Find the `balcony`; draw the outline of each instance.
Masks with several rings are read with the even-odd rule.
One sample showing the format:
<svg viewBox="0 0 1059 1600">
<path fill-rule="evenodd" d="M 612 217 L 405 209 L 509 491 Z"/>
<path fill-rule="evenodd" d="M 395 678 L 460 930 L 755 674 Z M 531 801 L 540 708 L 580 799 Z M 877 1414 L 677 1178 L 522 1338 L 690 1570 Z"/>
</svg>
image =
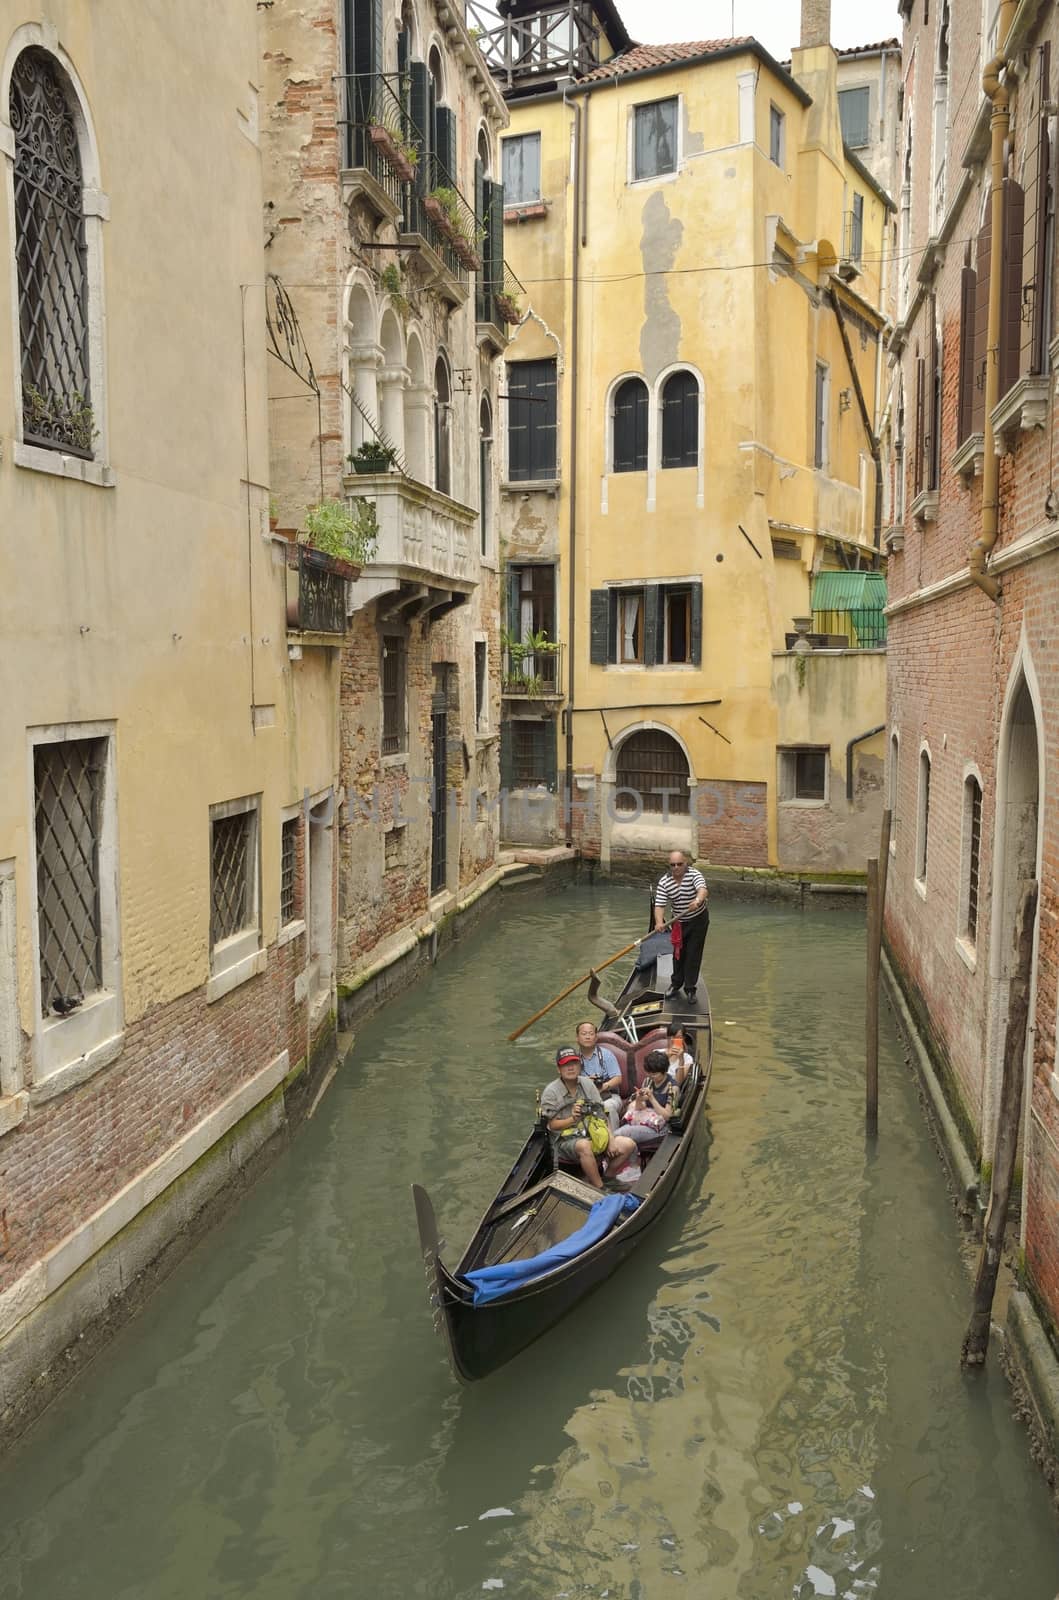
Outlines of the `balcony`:
<svg viewBox="0 0 1059 1600">
<path fill-rule="evenodd" d="M 501 694 L 504 700 L 545 702 L 563 699 L 563 645 L 551 643 L 534 651 L 526 643 L 507 643 L 503 649 Z"/>
<path fill-rule="evenodd" d="M 503 258 L 498 263 L 498 270 L 494 272 L 488 256 L 483 265 L 483 271 L 478 275 L 476 289 L 476 329 L 479 343 L 491 345 L 498 355 L 506 349 L 510 336 L 508 329 L 521 321 L 526 306 L 526 290 Z"/>
<path fill-rule="evenodd" d="M 336 559 L 306 545 L 295 545 L 287 556 L 287 624 L 289 644 L 305 645 L 320 644 L 334 646 L 340 644 L 347 627 L 346 582 L 357 577 L 360 569 L 350 563 Z"/>
<path fill-rule="evenodd" d="M 479 559 L 476 536 L 478 511 L 408 477 L 384 473 L 343 479 L 344 490 L 350 499 L 361 497 L 374 501 L 379 530 L 375 559 L 365 565 L 351 596 L 353 611 L 385 595 L 401 595 L 399 603 L 415 612 L 436 613 L 462 603 L 479 582 Z"/>
</svg>

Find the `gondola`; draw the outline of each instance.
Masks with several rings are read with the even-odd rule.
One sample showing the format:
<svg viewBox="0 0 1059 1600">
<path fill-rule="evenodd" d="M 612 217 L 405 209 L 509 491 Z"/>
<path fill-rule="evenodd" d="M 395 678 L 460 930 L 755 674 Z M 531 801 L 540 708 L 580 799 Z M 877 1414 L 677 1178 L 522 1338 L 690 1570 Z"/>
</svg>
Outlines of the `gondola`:
<svg viewBox="0 0 1059 1600">
<path fill-rule="evenodd" d="M 702 1121 L 712 1065 L 712 1026 L 708 990 L 700 978 L 694 1001 L 666 999 L 672 963 L 670 934 L 663 930 L 642 940 L 634 969 L 615 1003 L 598 998 L 598 979 L 588 993 L 607 1018 L 598 1040 L 613 1050 L 621 1065 L 626 1093 L 642 1080 L 644 1056 L 665 1044 L 667 1023 L 677 1019 L 691 1031 L 694 1064 L 682 1086 L 678 1111 L 655 1149 L 645 1152 L 641 1175 L 620 1192 L 603 1195 L 567 1168 L 556 1169 L 548 1133 L 539 1119 L 454 1269 L 443 1263 L 434 1208 L 424 1188 L 413 1184 L 413 1196 L 436 1328 L 444 1337 L 455 1374 L 466 1383 L 488 1376 L 546 1331 L 619 1267 L 670 1203 Z M 487 1268 L 511 1269 L 472 1277 Z"/>
</svg>

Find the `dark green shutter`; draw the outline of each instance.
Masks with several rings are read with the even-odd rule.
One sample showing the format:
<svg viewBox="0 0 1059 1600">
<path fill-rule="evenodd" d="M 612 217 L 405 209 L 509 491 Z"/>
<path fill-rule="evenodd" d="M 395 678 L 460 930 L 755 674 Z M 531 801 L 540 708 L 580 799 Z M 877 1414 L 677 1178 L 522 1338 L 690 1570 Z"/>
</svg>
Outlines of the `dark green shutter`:
<svg viewBox="0 0 1059 1600">
<path fill-rule="evenodd" d="M 445 106 L 436 106 L 435 111 L 436 147 L 438 159 L 445 170 L 445 175 L 439 180 L 446 186 L 457 186 L 456 161 L 456 120 L 453 111 Z"/>
<path fill-rule="evenodd" d="M 484 237 L 481 245 L 482 267 L 476 278 L 476 315 L 479 321 L 488 319 L 488 308 L 486 304 L 486 297 L 489 274 L 488 249 L 489 245 L 488 237 Z M 487 188 L 482 161 L 476 157 L 474 164 L 474 203 L 476 227 L 481 227 L 486 205 L 485 193 Z"/>
<path fill-rule="evenodd" d="M 520 639 L 520 612 L 521 568 L 507 567 L 507 592 L 506 597 L 507 605 L 506 628 L 511 637 L 516 640 Z"/>
<path fill-rule="evenodd" d="M 1001 316 L 998 400 L 1003 398 L 1018 378 L 1022 327 L 1021 321 L 1024 217 L 1024 194 L 1021 185 L 1015 179 L 1004 179 L 1004 191 Z"/>
<path fill-rule="evenodd" d="M 590 591 L 590 664 L 608 664 L 611 627 L 611 617 L 610 592 L 605 589 Z"/>
<path fill-rule="evenodd" d="M 971 433 L 971 420 L 974 398 L 974 332 L 976 285 L 976 273 L 970 265 L 964 265 L 961 276 L 961 303 L 959 348 L 957 444 L 962 444 Z"/>
<path fill-rule="evenodd" d="M 692 664 L 697 666 L 701 664 L 702 646 L 702 583 L 694 583 L 691 588 L 691 623 L 690 660 Z"/>
<path fill-rule="evenodd" d="M 548 790 L 555 793 L 558 783 L 557 756 L 557 723 L 550 719 L 543 723 L 542 728 L 543 747 L 542 752 L 542 775 Z"/>
<path fill-rule="evenodd" d="M 488 204 L 489 208 L 487 221 L 491 270 L 490 290 L 494 295 L 503 291 L 504 271 L 504 248 L 503 231 L 504 193 L 503 185 L 494 182 L 488 186 L 489 195 Z"/>
<path fill-rule="evenodd" d="M 510 792 L 514 787 L 513 732 L 511 722 L 506 720 L 501 723 L 500 746 L 500 785 L 502 791 Z"/>
<path fill-rule="evenodd" d="M 428 121 L 430 84 L 427 69 L 424 63 L 412 60 L 409 71 L 410 83 L 410 113 L 419 158 L 416 170 L 416 188 L 421 194 L 430 188 L 429 165 Z"/>
<path fill-rule="evenodd" d="M 646 585 L 644 591 L 644 666 L 651 666 L 661 662 L 664 651 L 664 589 L 658 585 Z"/>
</svg>

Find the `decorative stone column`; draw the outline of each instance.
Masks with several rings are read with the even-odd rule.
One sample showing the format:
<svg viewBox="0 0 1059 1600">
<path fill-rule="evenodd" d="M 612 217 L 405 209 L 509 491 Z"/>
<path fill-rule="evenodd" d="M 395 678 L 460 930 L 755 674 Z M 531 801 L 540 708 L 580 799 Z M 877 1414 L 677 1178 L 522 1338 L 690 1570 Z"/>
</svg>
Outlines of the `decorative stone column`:
<svg viewBox="0 0 1059 1600">
<path fill-rule="evenodd" d="M 365 341 L 349 344 L 346 351 L 349 377 L 349 387 L 369 416 L 379 422 L 378 374 L 383 354 L 381 346 L 374 342 Z M 363 442 L 369 442 L 374 436 L 374 429 L 350 400 L 349 452 L 354 452 Z"/>
<path fill-rule="evenodd" d="M 410 384 L 404 389 L 404 424 L 405 456 L 410 474 L 417 480 L 424 483 L 432 483 L 430 441 L 434 400 L 434 392 L 431 384 Z"/>
<path fill-rule="evenodd" d="M 404 392 L 409 379 L 409 372 L 406 366 L 381 367 L 376 375 L 380 396 L 380 420 L 382 428 L 389 441 L 403 457 L 406 452 Z"/>
</svg>

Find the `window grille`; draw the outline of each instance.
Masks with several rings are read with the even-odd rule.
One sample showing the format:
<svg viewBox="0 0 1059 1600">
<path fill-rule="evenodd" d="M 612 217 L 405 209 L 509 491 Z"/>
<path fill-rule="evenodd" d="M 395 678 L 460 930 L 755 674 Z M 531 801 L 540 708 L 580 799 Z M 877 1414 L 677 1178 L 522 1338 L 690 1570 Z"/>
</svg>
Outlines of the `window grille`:
<svg viewBox="0 0 1059 1600">
<path fill-rule="evenodd" d="M 404 704 L 405 690 L 405 641 L 400 637 L 388 635 L 383 638 L 382 651 L 382 698 L 383 720 L 381 751 L 383 755 L 396 753 L 405 748 Z"/>
<path fill-rule="evenodd" d="M 634 113 L 634 180 L 638 181 L 677 171 L 677 98 L 673 97 L 637 107 Z"/>
<path fill-rule="evenodd" d="M 972 776 L 967 781 L 969 808 L 969 830 L 967 903 L 964 935 L 971 944 L 976 943 L 979 894 L 981 830 L 982 810 L 982 788 Z"/>
<path fill-rule="evenodd" d="M 617 763 L 617 789 L 631 792 L 616 794 L 616 811 L 636 812 L 641 806 L 644 812 L 662 813 L 665 808 L 671 814 L 689 814 L 688 764 L 679 745 L 670 736 L 659 730 L 641 730 L 631 735 L 620 747 Z"/>
<path fill-rule="evenodd" d="M 779 749 L 779 799 L 784 802 L 799 801 L 827 802 L 828 796 L 828 781 L 829 747 L 805 747 Z"/>
<path fill-rule="evenodd" d="M 34 753 L 36 854 L 42 1014 L 47 1015 L 55 998 L 81 996 L 102 988 L 102 958 L 99 855 L 102 820 L 106 739 L 84 739 L 37 745 Z"/>
<path fill-rule="evenodd" d="M 294 920 L 297 914 L 296 876 L 297 858 L 297 846 L 299 819 L 293 818 L 283 822 L 281 833 L 281 890 L 280 894 L 281 924 L 287 924 Z"/>
<path fill-rule="evenodd" d="M 12 71 L 10 113 L 15 140 L 14 193 L 23 426 L 25 441 L 91 459 L 94 435 L 89 378 L 86 245 L 82 175 L 77 129 L 64 82 L 48 53 L 30 48 L 19 56 Z"/>
<path fill-rule="evenodd" d="M 686 370 L 673 373 L 666 381 L 662 391 L 662 434 L 661 467 L 666 468 L 695 467 L 698 460 L 698 431 L 699 389 L 694 375 Z"/>
<path fill-rule="evenodd" d="M 253 811 L 244 811 L 228 817 L 214 817 L 212 821 L 211 848 L 212 883 L 211 904 L 211 943 L 215 945 L 252 925 L 254 920 L 252 850 L 254 815 Z"/>
<path fill-rule="evenodd" d="M 514 784 L 518 787 L 530 787 L 550 784 L 555 761 L 549 762 L 548 742 L 554 743 L 555 735 L 554 724 L 550 722 L 515 721 L 510 725 L 513 741 Z"/>
</svg>

